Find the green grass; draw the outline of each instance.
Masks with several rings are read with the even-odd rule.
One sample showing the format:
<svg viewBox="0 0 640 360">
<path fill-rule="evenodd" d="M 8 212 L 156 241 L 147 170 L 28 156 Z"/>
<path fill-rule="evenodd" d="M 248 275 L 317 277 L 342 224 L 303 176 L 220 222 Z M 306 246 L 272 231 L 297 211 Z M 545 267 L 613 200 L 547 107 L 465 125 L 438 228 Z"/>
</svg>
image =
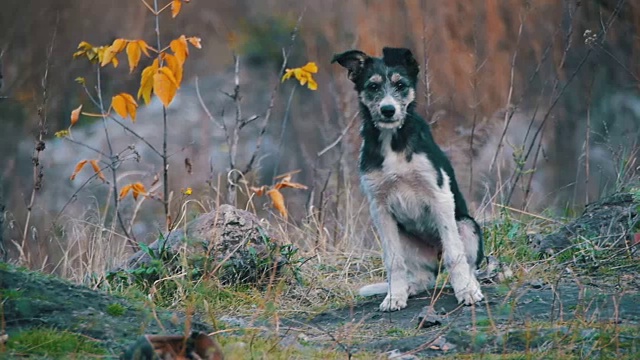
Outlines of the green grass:
<svg viewBox="0 0 640 360">
<path fill-rule="evenodd" d="M 109 315 L 114 316 L 121 316 L 125 314 L 126 308 L 122 305 L 118 303 L 113 303 L 108 305 L 106 310 Z"/>
<path fill-rule="evenodd" d="M 18 358 L 26 358 L 27 354 L 31 358 L 61 359 L 78 358 L 85 358 L 100 357 L 108 353 L 98 342 L 79 334 L 55 329 L 43 328 L 36 328 L 17 333 L 10 336 L 5 349 L 6 353 L 0 355 Z"/>
</svg>

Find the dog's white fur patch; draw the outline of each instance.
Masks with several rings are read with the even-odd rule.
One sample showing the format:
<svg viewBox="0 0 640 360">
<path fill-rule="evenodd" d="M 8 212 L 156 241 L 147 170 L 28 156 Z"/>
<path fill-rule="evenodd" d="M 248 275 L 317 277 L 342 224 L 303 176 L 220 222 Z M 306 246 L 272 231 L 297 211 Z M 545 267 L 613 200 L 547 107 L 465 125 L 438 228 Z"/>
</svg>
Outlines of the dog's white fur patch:
<svg viewBox="0 0 640 360">
<path fill-rule="evenodd" d="M 413 154 L 412 161 L 408 162 L 404 152 L 394 152 L 391 148 L 391 141 L 394 131 L 382 129 L 380 138 L 382 154 L 384 158 L 382 169 L 363 174 L 361 178 L 361 185 L 369 201 L 371 216 L 382 242 L 384 262 L 387 273 L 387 295 L 379 309 L 383 311 L 394 311 L 406 307 L 408 297 L 425 290 L 435 282 L 433 273 L 429 270 L 438 267 L 438 255 L 441 243 L 444 265 L 450 273 L 450 283 L 459 302 L 471 304 L 481 300 L 483 296 L 468 260 L 475 257 L 478 245 L 470 246 L 464 242 L 463 238 L 473 242 L 466 224 L 459 229 L 455 219 L 455 205 L 449 177 L 442 170 L 443 186 L 438 186 L 438 171 L 425 154 Z M 397 223 L 403 219 L 418 222 L 429 221 L 425 226 L 437 229 L 441 239 L 440 243 L 431 243 L 426 239 L 415 239 L 399 231 Z M 379 294 L 382 290 L 380 283 L 362 287 L 360 294 Z"/>
</svg>

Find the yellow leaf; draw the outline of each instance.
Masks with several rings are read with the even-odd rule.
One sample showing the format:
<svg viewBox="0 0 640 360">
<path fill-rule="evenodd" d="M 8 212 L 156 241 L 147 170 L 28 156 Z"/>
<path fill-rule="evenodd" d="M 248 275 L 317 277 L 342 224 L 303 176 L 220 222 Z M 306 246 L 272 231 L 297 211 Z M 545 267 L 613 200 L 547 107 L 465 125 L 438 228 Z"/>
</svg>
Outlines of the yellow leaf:
<svg viewBox="0 0 640 360">
<path fill-rule="evenodd" d="M 114 67 L 117 67 L 118 63 L 117 59 L 115 59 L 116 55 L 125 49 L 127 42 L 125 39 L 116 39 L 111 46 L 108 47 L 104 52 L 101 61 L 101 66 L 105 66 L 113 61 Z"/>
<path fill-rule="evenodd" d="M 124 198 L 132 189 L 132 185 L 130 184 L 126 185 L 121 189 L 121 190 L 119 194 L 119 198 L 120 200 Z"/>
<path fill-rule="evenodd" d="M 197 49 L 201 49 L 201 38 L 197 37 L 190 37 L 187 39 L 191 45 L 197 48 Z"/>
<path fill-rule="evenodd" d="M 183 68 L 176 57 L 174 55 L 170 54 L 165 54 L 164 57 L 165 62 L 167 67 L 171 70 L 174 75 L 177 84 L 180 85 L 182 80 L 183 74 Z"/>
<path fill-rule="evenodd" d="M 145 104 L 149 104 L 153 87 L 154 81 L 154 77 L 159 67 L 158 63 L 158 59 L 155 59 L 154 62 L 143 70 L 141 77 L 140 87 L 137 96 L 137 98 L 143 97 Z"/>
<path fill-rule="evenodd" d="M 83 160 L 77 163 L 73 173 L 72 174 L 70 178 L 72 180 L 74 180 L 76 176 L 82 169 L 86 164 L 89 161 L 85 160 Z"/>
<path fill-rule="evenodd" d="M 315 62 L 308 62 L 308 63 L 300 69 L 304 70 L 305 72 L 312 73 L 317 73 L 318 69 L 317 64 L 316 66 Z"/>
<path fill-rule="evenodd" d="M 281 81 L 285 81 L 293 76 L 299 81 L 301 85 L 307 84 L 307 87 L 311 90 L 317 90 L 318 86 L 317 82 L 313 78 L 313 73 L 317 73 L 318 69 L 317 65 L 313 62 L 309 62 L 301 68 L 286 69 Z"/>
<path fill-rule="evenodd" d="M 148 49 L 153 49 L 143 40 L 137 40 L 138 45 L 143 53 L 148 57 L 150 57 L 150 55 L 148 51 Z"/>
<path fill-rule="evenodd" d="M 112 107 L 121 117 L 125 118 L 130 115 L 134 122 L 135 120 L 137 108 L 137 103 L 134 98 L 130 94 L 126 93 L 121 93 L 116 95 L 112 99 Z"/>
<path fill-rule="evenodd" d="M 285 219 L 288 215 L 287 210 L 284 203 L 284 198 L 280 191 L 276 189 L 272 189 L 268 191 L 267 190 L 267 195 L 271 198 L 272 204 L 280 213 Z"/>
<path fill-rule="evenodd" d="M 104 182 L 106 181 L 105 177 L 100 168 L 98 164 L 97 160 L 90 160 L 90 163 L 94 171 L 100 179 Z"/>
<path fill-rule="evenodd" d="M 83 105 L 80 105 L 80 106 L 72 111 L 71 114 L 70 118 L 71 122 L 71 126 L 75 125 L 79 119 L 79 118 L 81 111 Z"/>
<path fill-rule="evenodd" d="M 171 6 L 172 13 L 172 17 L 175 18 L 179 13 L 181 9 L 182 4 L 181 0 L 173 0 Z"/>
<path fill-rule="evenodd" d="M 308 81 L 308 85 L 307 85 L 310 90 L 317 90 L 318 86 L 315 80 L 310 76 L 309 75 Z"/>
<path fill-rule="evenodd" d="M 153 77 L 153 92 L 158 96 L 165 107 L 168 107 L 171 102 L 175 96 L 177 91 L 178 87 L 176 80 L 171 71 L 168 67 L 162 67 Z"/>
<path fill-rule="evenodd" d="M 135 42 L 129 42 L 126 48 L 126 51 L 128 59 L 130 69 L 130 73 L 132 73 L 135 68 L 138 64 L 141 57 L 141 50 L 140 45 L 137 41 Z"/>
<path fill-rule="evenodd" d="M 183 190 L 183 194 L 187 196 L 192 195 L 192 189 L 193 188 L 189 187 Z"/>
<path fill-rule="evenodd" d="M 283 82 L 288 79 L 293 75 L 293 70 L 291 69 L 286 69 L 281 81 Z"/>
<path fill-rule="evenodd" d="M 174 53 L 180 64 L 184 64 L 184 62 L 188 56 L 188 50 L 186 37 L 183 35 L 181 35 L 180 38 L 170 41 L 170 48 Z"/>
<path fill-rule="evenodd" d="M 123 118 L 127 118 L 127 110 L 126 101 L 123 96 L 117 95 L 112 98 L 112 106 L 115 111 L 119 115 Z"/>
<path fill-rule="evenodd" d="M 131 117 L 133 122 L 134 121 L 135 123 L 137 109 L 138 105 L 135 99 L 132 95 L 123 92 L 123 93 L 118 94 L 123 97 L 124 97 L 126 101 L 127 112 Z"/>
<path fill-rule="evenodd" d="M 70 132 L 68 131 L 70 130 L 59 130 L 61 131 L 57 131 L 54 135 L 56 136 L 54 137 L 60 138 L 68 136 Z"/>
</svg>

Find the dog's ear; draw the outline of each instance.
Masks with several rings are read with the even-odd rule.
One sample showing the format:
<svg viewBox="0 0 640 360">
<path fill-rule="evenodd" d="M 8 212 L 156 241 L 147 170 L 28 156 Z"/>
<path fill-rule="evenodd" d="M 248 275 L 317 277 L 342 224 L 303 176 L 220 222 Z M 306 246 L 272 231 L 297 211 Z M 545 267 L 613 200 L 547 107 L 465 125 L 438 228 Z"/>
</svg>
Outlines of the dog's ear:
<svg viewBox="0 0 640 360">
<path fill-rule="evenodd" d="M 411 77 L 416 77 L 419 72 L 419 67 L 418 63 L 413 56 L 411 50 L 404 48 L 398 48 L 385 47 L 383 50 L 383 60 L 387 66 L 402 66 L 406 67 Z"/>
<path fill-rule="evenodd" d="M 351 81 L 355 82 L 357 77 L 361 72 L 364 67 L 364 63 L 370 57 L 363 52 L 359 50 L 350 50 L 339 54 L 335 54 L 330 62 L 333 63 L 338 62 L 342 66 L 348 69 L 348 77 Z"/>
</svg>

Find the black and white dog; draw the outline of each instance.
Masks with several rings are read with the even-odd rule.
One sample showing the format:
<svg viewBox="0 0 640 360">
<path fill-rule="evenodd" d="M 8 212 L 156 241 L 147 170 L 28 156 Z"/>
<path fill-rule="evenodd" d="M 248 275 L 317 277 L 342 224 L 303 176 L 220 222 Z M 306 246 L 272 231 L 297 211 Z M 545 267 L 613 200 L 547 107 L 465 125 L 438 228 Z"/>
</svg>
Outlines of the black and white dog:
<svg viewBox="0 0 640 360">
<path fill-rule="evenodd" d="M 359 50 L 351 50 L 334 56 L 332 62 L 337 62 L 348 70 L 348 75 L 358 93 L 362 121 L 361 134 L 363 141 L 360 153 L 359 165 L 361 186 L 368 199 L 372 218 L 383 245 L 383 254 L 388 282 L 368 285 L 360 289 L 361 296 L 388 294 L 380 306 L 381 311 L 394 311 L 406 307 L 408 297 L 424 291 L 436 281 L 440 258 L 450 275 L 450 282 L 459 303 L 470 305 L 482 300 L 484 296 L 474 273 L 484 258 L 482 235 L 479 225 L 469 214 L 466 203 L 458 187 L 451 163 L 433 139 L 429 126 L 415 111 L 417 76 L 420 68 L 409 49 L 384 47 L 382 58 L 372 57 Z"/>
</svg>

